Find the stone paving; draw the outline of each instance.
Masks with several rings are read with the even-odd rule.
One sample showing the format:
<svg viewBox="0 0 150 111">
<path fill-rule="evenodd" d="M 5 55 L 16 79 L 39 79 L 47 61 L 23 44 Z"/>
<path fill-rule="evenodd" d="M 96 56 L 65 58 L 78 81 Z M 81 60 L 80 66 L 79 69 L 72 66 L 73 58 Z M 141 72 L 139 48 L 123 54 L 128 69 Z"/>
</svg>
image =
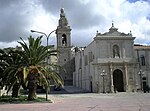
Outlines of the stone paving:
<svg viewBox="0 0 150 111">
<path fill-rule="evenodd" d="M 50 93 L 49 98 L 55 102 L 53 103 L 42 103 L 24 104 L 1 104 L 0 107 L 0 111 L 150 111 L 150 93 L 123 93 L 109 94 L 105 94 L 87 93 L 83 93 L 81 94 L 51 94 Z M 37 95 L 40 96 L 44 96 L 45 98 L 45 95 Z"/>
<path fill-rule="evenodd" d="M 61 97 L 65 99 L 60 99 L 61 102 L 66 102 L 67 106 L 66 107 L 71 109 L 67 110 L 67 108 L 66 111 L 146 111 L 150 111 L 150 94 L 128 93 L 121 93 L 117 94 L 81 94 L 77 95 L 77 94 L 68 95 L 64 95 L 54 96 L 60 98 L 62 98 Z M 61 103 L 60 106 L 65 104 Z M 65 111 L 65 110 L 57 110 L 60 111 Z"/>
<path fill-rule="evenodd" d="M 150 93 L 140 93 L 142 92 L 136 93 L 126 93 L 128 92 L 118 93 L 105 94 L 99 93 L 101 94 L 93 93 L 84 93 L 87 91 L 81 89 L 69 86 L 62 90 L 57 92 L 58 91 L 52 91 L 54 92 L 50 93 L 48 97 L 54 102 L 52 103 L 38 103 L 18 104 L 0 104 L 0 111 L 150 111 Z M 45 97 L 45 94 L 41 94 L 37 95 L 40 96 Z"/>
</svg>

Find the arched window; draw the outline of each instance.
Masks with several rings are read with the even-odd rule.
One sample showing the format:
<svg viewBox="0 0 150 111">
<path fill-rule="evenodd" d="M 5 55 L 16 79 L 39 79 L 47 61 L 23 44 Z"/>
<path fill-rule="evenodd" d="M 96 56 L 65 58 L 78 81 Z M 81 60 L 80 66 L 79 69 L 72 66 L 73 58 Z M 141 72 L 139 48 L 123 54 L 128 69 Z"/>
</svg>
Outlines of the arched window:
<svg viewBox="0 0 150 111">
<path fill-rule="evenodd" d="M 141 55 L 140 57 L 141 61 L 141 65 L 144 66 L 145 64 L 145 59 L 144 55 Z"/>
<path fill-rule="evenodd" d="M 118 45 L 114 45 L 113 48 L 113 58 L 120 58 L 120 54 L 119 47 Z"/>
<path fill-rule="evenodd" d="M 65 34 L 63 34 L 62 37 L 62 46 L 67 46 L 67 39 Z"/>
</svg>

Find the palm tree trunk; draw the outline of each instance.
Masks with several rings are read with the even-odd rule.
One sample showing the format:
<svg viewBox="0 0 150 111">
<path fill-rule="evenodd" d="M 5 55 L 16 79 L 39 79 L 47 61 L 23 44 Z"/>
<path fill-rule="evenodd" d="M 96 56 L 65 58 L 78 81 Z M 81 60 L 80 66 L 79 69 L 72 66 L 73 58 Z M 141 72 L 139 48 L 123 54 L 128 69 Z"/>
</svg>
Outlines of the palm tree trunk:
<svg viewBox="0 0 150 111">
<path fill-rule="evenodd" d="M 34 67 L 35 66 L 31 67 L 29 68 L 31 68 L 27 78 L 28 80 L 28 84 L 27 88 L 29 89 L 28 96 L 28 100 L 32 100 L 36 99 L 37 95 L 36 93 L 37 87 L 37 82 L 36 84 L 38 76 L 37 74 L 38 74 L 37 68 L 36 70 Z"/>
<path fill-rule="evenodd" d="M 37 96 L 36 92 L 37 88 L 37 86 L 34 80 L 30 81 L 29 80 L 28 87 L 29 90 L 28 95 L 28 100 L 35 100 Z"/>
<path fill-rule="evenodd" d="M 20 92 L 20 84 L 17 83 L 13 86 L 12 91 L 12 97 L 18 98 L 17 97 L 19 96 Z"/>
</svg>

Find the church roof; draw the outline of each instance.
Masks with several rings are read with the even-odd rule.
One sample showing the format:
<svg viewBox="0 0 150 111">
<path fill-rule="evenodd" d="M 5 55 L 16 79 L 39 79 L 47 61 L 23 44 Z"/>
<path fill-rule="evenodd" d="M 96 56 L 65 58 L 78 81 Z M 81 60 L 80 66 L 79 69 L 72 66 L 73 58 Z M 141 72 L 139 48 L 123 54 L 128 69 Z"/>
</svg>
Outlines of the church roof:
<svg viewBox="0 0 150 111">
<path fill-rule="evenodd" d="M 126 34 L 122 32 L 120 32 L 117 30 L 119 29 L 114 27 L 114 23 L 112 23 L 112 25 L 110 29 L 109 28 L 109 32 L 106 32 L 102 34 L 101 33 L 97 33 L 98 36 L 115 36 L 113 37 L 118 36 L 132 36 L 131 31 L 129 32 L 131 33 Z"/>
<path fill-rule="evenodd" d="M 143 45 L 135 44 L 134 45 L 134 49 L 135 49 L 139 50 L 137 49 L 141 50 L 146 49 L 150 50 L 150 46 Z"/>
</svg>

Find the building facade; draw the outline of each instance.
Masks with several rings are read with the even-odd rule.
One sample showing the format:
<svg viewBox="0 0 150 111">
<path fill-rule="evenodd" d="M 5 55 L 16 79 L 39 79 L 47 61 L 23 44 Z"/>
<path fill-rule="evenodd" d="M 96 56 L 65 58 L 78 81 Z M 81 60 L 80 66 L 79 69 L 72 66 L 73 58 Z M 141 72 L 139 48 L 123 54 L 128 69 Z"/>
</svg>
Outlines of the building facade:
<svg viewBox="0 0 150 111">
<path fill-rule="evenodd" d="M 138 63 L 138 71 L 137 75 L 138 79 L 137 78 L 136 86 L 137 86 L 143 90 L 145 90 L 146 87 L 144 86 L 150 86 L 150 46 L 139 45 L 135 44 L 134 47 L 134 51 L 135 55 L 134 53 L 136 59 Z"/>
<path fill-rule="evenodd" d="M 71 29 L 69 25 L 63 8 L 60 11 L 60 16 L 56 32 L 57 40 L 57 48 L 59 52 L 58 55 L 58 64 L 62 67 L 59 69 L 59 73 L 63 78 L 66 85 L 73 85 L 80 88 L 87 90 L 91 92 L 107 92 L 111 93 L 116 92 L 128 92 L 142 90 L 148 85 L 150 86 L 150 46 L 138 45 L 134 44 L 135 37 L 133 37 L 131 31 L 127 34 L 118 31 L 114 26 L 113 22 L 112 25 L 108 32 L 102 33 L 97 32 L 92 42 L 86 47 L 82 48 L 76 47 L 72 51 L 71 38 Z M 74 55 L 73 53 L 74 50 Z"/>
<path fill-rule="evenodd" d="M 113 22 L 112 25 L 108 32 L 102 34 L 97 32 L 96 36 L 92 42 L 85 48 L 78 51 L 75 56 L 75 63 L 74 82 L 74 86 L 82 88 L 91 92 L 127 92 L 136 91 L 141 89 L 143 90 L 146 86 L 150 84 L 149 79 L 149 72 L 150 74 L 149 67 L 149 61 L 150 47 L 146 46 L 142 46 L 134 45 L 134 41 L 135 37 L 132 36 L 131 32 L 127 34 L 119 32 L 117 28 L 115 28 Z"/>
</svg>

